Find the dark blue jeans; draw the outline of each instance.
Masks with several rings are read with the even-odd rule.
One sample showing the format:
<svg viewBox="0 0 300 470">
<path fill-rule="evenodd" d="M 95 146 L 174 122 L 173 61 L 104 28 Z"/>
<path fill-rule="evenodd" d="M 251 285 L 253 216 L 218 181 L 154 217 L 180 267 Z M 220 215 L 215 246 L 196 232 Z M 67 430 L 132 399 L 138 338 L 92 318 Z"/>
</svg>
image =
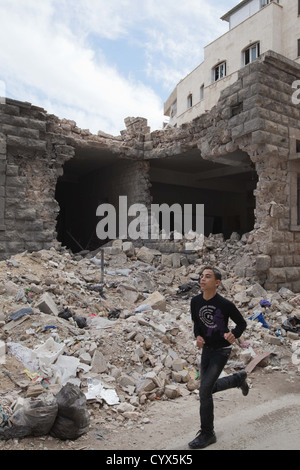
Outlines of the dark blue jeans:
<svg viewBox="0 0 300 470">
<path fill-rule="evenodd" d="M 235 374 L 221 378 L 219 377 L 229 358 L 231 353 L 231 348 L 222 348 L 215 350 L 205 345 L 202 351 L 201 366 L 201 378 L 199 394 L 200 396 L 200 413 L 201 431 L 210 436 L 214 431 L 214 413 L 213 394 L 217 392 L 222 391 L 239 386 L 241 381 L 238 374 Z"/>
</svg>

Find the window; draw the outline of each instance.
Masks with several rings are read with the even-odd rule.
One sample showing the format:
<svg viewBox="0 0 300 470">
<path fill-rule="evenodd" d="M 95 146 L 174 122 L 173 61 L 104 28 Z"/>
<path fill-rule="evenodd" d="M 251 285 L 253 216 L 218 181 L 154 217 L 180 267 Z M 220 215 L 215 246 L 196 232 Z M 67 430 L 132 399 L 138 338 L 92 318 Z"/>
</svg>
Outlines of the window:
<svg viewBox="0 0 300 470">
<path fill-rule="evenodd" d="M 188 109 L 192 107 L 193 105 L 193 103 L 192 94 L 189 94 L 187 98 L 187 107 Z"/>
<path fill-rule="evenodd" d="M 300 153 L 300 140 L 296 140 L 296 153 Z"/>
<path fill-rule="evenodd" d="M 261 0 L 261 8 L 262 8 L 267 5 L 274 1 L 274 0 Z M 279 0 L 275 0 L 277 3 L 280 3 Z"/>
<path fill-rule="evenodd" d="M 213 69 L 213 82 L 215 82 L 225 77 L 226 75 L 226 62 L 223 62 L 219 64 Z"/>
<path fill-rule="evenodd" d="M 298 39 L 298 51 L 297 54 L 299 58 L 300 56 L 300 39 Z"/>
<path fill-rule="evenodd" d="M 300 0 L 298 0 L 298 15 L 300 15 Z"/>
<path fill-rule="evenodd" d="M 200 100 L 203 100 L 204 98 L 204 86 L 203 84 L 200 88 Z"/>
<path fill-rule="evenodd" d="M 260 54 L 260 43 L 258 42 L 245 49 L 243 53 L 244 65 L 246 65 L 252 62 L 258 58 Z"/>
</svg>

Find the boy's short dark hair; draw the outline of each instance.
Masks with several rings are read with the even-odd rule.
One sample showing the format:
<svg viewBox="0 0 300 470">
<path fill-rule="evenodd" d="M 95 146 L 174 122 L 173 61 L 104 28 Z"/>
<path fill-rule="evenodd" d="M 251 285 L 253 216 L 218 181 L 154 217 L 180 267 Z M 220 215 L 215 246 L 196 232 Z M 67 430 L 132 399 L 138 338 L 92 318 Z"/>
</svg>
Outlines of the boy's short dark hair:
<svg viewBox="0 0 300 470">
<path fill-rule="evenodd" d="M 222 278 L 222 274 L 221 273 L 217 268 L 209 266 L 207 266 L 203 268 L 200 275 L 201 276 L 204 270 L 211 270 L 214 274 L 216 280 L 220 280 L 221 282 Z"/>
</svg>

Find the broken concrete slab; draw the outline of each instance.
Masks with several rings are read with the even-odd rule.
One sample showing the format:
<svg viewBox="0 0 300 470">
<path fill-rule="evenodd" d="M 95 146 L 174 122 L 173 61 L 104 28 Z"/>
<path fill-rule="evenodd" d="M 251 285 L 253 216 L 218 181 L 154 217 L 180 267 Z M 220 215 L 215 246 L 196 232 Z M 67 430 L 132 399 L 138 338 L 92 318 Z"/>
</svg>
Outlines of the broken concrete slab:
<svg viewBox="0 0 300 470">
<path fill-rule="evenodd" d="M 143 378 L 136 382 L 136 393 L 139 395 L 141 395 L 145 393 L 153 391 L 156 387 L 156 385 L 151 378 Z"/>
<path fill-rule="evenodd" d="M 107 370 L 107 363 L 105 358 L 101 351 L 97 350 L 94 353 L 91 363 L 91 368 L 92 372 L 101 373 L 99 374 L 106 372 Z"/>
<path fill-rule="evenodd" d="M 151 264 L 155 256 L 155 254 L 156 252 L 144 246 L 137 250 L 136 255 L 137 259 L 146 263 Z"/>
<path fill-rule="evenodd" d="M 175 358 L 172 362 L 172 368 L 173 370 L 178 372 L 183 371 L 184 367 L 188 365 L 187 364 L 186 360 L 179 358 Z"/>
<path fill-rule="evenodd" d="M 165 394 L 168 398 L 173 399 L 175 399 L 179 397 L 180 395 L 180 389 L 175 385 L 166 385 L 165 390 Z"/>
<path fill-rule="evenodd" d="M 131 242 L 124 242 L 122 245 L 123 252 L 129 257 L 131 257 L 135 255 L 135 248 L 133 243 Z"/>
<path fill-rule="evenodd" d="M 35 307 L 41 311 L 41 312 L 57 316 L 59 312 L 59 310 L 55 303 L 55 302 L 49 293 L 44 293 L 37 303 L 36 303 Z"/>
<path fill-rule="evenodd" d="M 154 310 L 166 311 L 166 299 L 160 292 L 156 291 L 155 291 L 147 297 L 147 299 L 140 305 L 148 305 Z"/>
</svg>

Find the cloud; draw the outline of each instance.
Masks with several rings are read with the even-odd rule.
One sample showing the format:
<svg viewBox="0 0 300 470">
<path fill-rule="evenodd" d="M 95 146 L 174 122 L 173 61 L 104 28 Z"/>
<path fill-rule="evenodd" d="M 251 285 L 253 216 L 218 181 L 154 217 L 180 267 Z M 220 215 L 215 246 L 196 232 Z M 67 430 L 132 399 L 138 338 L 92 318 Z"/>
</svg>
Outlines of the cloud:
<svg viewBox="0 0 300 470">
<path fill-rule="evenodd" d="M 218 18 L 234 4 L 235 0 L 221 0 L 217 3 L 206 0 L 108 0 L 44 0 L 40 2 L 33 0 L 1 0 L 0 5 L 0 80 L 5 84 L 8 95 L 17 99 L 31 102 L 58 116 L 76 120 L 79 127 L 88 128 L 93 132 L 100 130 L 116 135 L 124 126 L 124 119 L 128 116 L 139 116 L 146 117 L 152 130 L 162 127 L 163 118 L 163 103 L 178 81 L 202 61 L 204 46 L 227 29 Z M 109 47 L 114 44 L 119 55 L 108 55 Z M 127 70 L 121 67 L 127 64 Z"/>
<path fill-rule="evenodd" d="M 109 37 L 115 40 L 122 38 L 125 43 L 135 44 L 137 48 L 142 48 L 145 59 L 144 69 L 148 74 L 148 78 L 161 85 L 165 92 L 170 91 L 177 83 L 183 77 L 203 61 L 204 46 L 214 40 L 228 29 L 228 25 L 220 20 L 221 16 L 229 9 L 236 4 L 236 0 L 221 0 L 214 2 L 207 0 L 149 0 L 109 0 L 77 0 L 78 9 L 85 11 L 83 23 L 85 23 L 85 30 L 91 32 L 100 37 Z"/>
<path fill-rule="evenodd" d="M 148 58 L 148 71 L 153 74 L 156 80 L 162 80 L 166 88 L 174 87 L 178 81 L 178 77 L 182 78 L 202 62 L 204 54 L 204 47 L 228 30 L 228 25 L 220 21 L 220 16 L 225 13 L 230 5 L 234 5 L 237 1 L 225 2 L 211 2 L 207 0 L 187 0 L 183 2 L 179 0 L 146 0 L 148 15 L 152 20 L 147 28 L 147 40 L 145 44 Z M 166 70 L 170 69 L 169 77 L 166 81 Z M 156 61 L 158 56 L 160 60 Z"/>
<path fill-rule="evenodd" d="M 61 113 L 60 117 L 73 118 L 74 114 L 80 118 L 79 127 L 90 127 L 93 132 L 100 130 L 115 134 L 124 128 L 124 117 L 140 115 L 146 117 L 155 128 L 162 126 L 163 116 L 161 100 L 152 89 L 139 82 L 125 78 L 101 56 L 100 62 L 94 51 L 64 23 L 52 21 L 58 15 L 54 8 L 55 4 L 49 0 L 43 0 L 41 9 L 37 3 L 29 0 L 16 6 L 16 1 L 2 2 L 0 9 L 2 24 L 0 31 L 0 43 L 7 46 L 0 48 L 0 79 L 6 82 L 7 91 L 18 99 L 28 100 L 35 99 L 34 104 L 47 105 L 51 113 L 55 109 Z M 12 33 L 12 23 L 14 28 Z"/>
<path fill-rule="evenodd" d="M 132 0 L 73 0 L 71 3 L 70 0 L 53 0 L 57 14 L 61 22 L 76 30 L 81 36 L 93 33 L 100 37 L 113 40 L 122 37 L 127 36 L 129 30 L 134 19 L 131 14 L 132 11 Z M 135 4 L 135 0 L 133 2 Z"/>
</svg>

